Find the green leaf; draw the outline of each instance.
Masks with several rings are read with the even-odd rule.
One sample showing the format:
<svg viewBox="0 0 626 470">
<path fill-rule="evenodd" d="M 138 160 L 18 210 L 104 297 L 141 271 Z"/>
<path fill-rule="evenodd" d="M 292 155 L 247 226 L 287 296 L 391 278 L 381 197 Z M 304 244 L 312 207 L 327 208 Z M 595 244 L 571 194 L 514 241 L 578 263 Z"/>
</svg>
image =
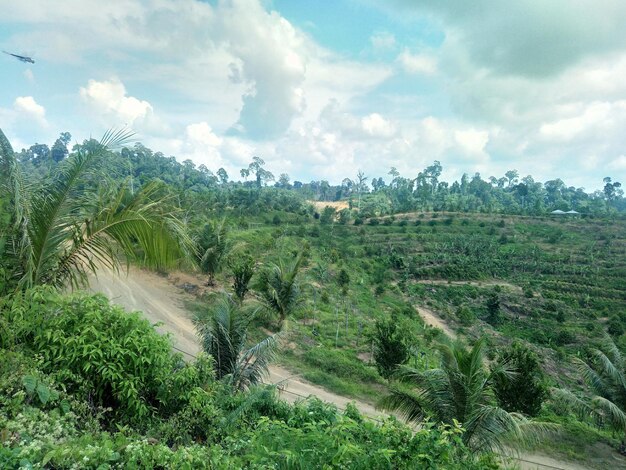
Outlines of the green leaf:
<svg viewBox="0 0 626 470">
<path fill-rule="evenodd" d="M 66 400 L 62 400 L 59 405 L 60 408 L 63 414 L 68 414 L 71 408 L 70 403 Z"/>
<path fill-rule="evenodd" d="M 34 376 L 30 375 L 27 375 L 23 377 L 22 382 L 28 394 L 32 394 L 35 390 L 38 381 Z"/>
<path fill-rule="evenodd" d="M 36 389 L 38 397 L 42 404 L 44 404 L 44 405 L 49 401 L 50 397 L 50 391 L 47 386 L 41 383 L 39 383 Z"/>
</svg>

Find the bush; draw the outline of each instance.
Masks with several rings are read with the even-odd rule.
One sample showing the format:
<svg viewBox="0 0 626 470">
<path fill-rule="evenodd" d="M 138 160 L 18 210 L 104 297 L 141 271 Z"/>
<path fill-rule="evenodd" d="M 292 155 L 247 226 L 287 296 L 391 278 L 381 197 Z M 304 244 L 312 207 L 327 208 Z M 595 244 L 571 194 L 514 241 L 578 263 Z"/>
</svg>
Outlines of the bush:
<svg viewBox="0 0 626 470">
<path fill-rule="evenodd" d="M 469 307 L 465 306 L 462 306 L 457 309 L 456 313 L 457 317 L 461 323 L 465 326 L 471 325 L 474 321 L 476 317 Z"/>
<path fill-rule="evenodd" d="M 64 297 L 47 289 L 35 289 L 22 294 L 16 294 L 11 302 L 6 299 L 0 305 L 0 314 L 17 326 L 17 340 L 42 358 L 42 371 L 54 372 L 58 380 L 66 384 L 69 391 L 91 399 L 96 406 L 109 407 L 117 410 L 119 416 L 135 421 L 148 417 L 158 407 L 164 387 L 170 383 L 174 371 L 183 367 L 181 357 L 173 354 L 170 339 L 157 333 L 150 323 L 137 313 L 127 313 L 119 307 L 110 305 L 105 296 L 78 294 Z"/>
<path fill-rule="evenodd" d="M 624 327 L 622 321 L 618 315 L 614 315 L 610 317 L 608 322 L 608 326 L 607 330 L 610 335 L 616 337 L 622 335 L 624 332 Z"/>
<path fill-rule="evenodd" d="M 490 293 L 488 297 L 486 303 L 487 315 L 487 320 L 491 325 L 496 326 L 501 322 L 502 318 L 498 293 L 494 292 Z"/>
<path fill-rule="evenodd" d="M 539 364 L 539 360 L 535 353 L 520 343 L 515 343 L 499 354 L 495 366 L 513 368 L 516 374 L 513 378 L 508 378 L 501 374 L 495 374 L 494 389 L 499 406 L 510 412 L 520 412 L 530 416 L 536 416 L 541 409 L 542 404 L 548 394 L 548 389 L 545 383 L 545 377 Z"/>
<path fill-rule="evenodd" d="M 399 365 L 406 363 L 409 358 L 409 351 L 407 338 L 402 330 L 398 329 L 397 319 L 395 316 L 385 321 L 377 321 L 375 325 L 375 333 L 373 337 L 374 349 L 373 355 L 377 369 L 380 375 L 385 378 L 390 378 L 397 369 Z"/>
<path fill-rule="evenodd" d="M 320 347 L 307 351 L 304 357 L 308 364 L 337 377 L 367 382 L 376 381 L 377 375 L 373 368 L 368 367 L 356 358 L 351 358 L 346 355 L 344 351 Z"/>
</svg>

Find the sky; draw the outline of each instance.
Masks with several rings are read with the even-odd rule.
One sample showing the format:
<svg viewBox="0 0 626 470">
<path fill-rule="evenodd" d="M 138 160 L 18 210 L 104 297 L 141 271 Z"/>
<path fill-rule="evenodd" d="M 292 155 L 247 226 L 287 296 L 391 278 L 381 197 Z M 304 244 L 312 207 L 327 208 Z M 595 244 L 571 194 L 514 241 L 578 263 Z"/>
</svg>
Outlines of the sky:
<svg viewBox="0 0 626 470">
<path fill-rule="evenodd" d="M 361 170 L 370 177 L 385 178 L 393 166 L 410 178 L 437 159 L 444 166 L 443 180 L 453 181 L 465 173 L 500 177 L 511 168 L 542 181 L 561 178 L 566 184 L 591 191 L 601 188 L 604 176 L 626 180 L 626 9 L 623 0 L 438 0 L 232 0 L 224 1 L 173 0 L 0 0 L 0 49 L 34 58 L 33 65 L 0 53 L 0 126 L 18 151 L 37 142 L 51 145 L 61 132 L 70 131 L 74 141 L 101 136 L 107 129 L 127 127 L 136 132 L 136 139 L 151 149 L 216 170 L 223 166 L 234 180 L 256 155 L 264 159 L 268 170 L 305 182 L 325 179 L 335 184 Z"/>
</svg>

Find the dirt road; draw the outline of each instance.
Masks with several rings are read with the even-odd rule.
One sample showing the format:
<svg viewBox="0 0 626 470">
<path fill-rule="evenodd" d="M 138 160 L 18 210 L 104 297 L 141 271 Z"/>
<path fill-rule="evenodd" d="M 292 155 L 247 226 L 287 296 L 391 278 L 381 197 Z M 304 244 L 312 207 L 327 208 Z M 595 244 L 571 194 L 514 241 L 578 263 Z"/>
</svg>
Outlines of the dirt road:
<svg viewBox="0 0 626 470">
<path fill-rule="evenodd" d="M 440 329 L 448 336 L 452 339 L 456 339 L 456 335 L 448 325 L 436 314 L 431 310 L 425 307 L 417 306 L 415 308 L 419 314 L 426 324 Z"/>
<path fill-rule="evenodd" d="M 90 278 L 91 291 L 104 293 L 111 301 L 130 311 L 141 311 L 152 322 L 161 324 L 156 328 L 162 333 L 170 333 L 175 347 L 186 355 L 194 356 L 201 350 L 189 313 L 184 309 L 184 302 L 193 298 L 170 283 L 167 278 L 131 266 L 129 273 L 122 272 L 118 274 L 108 269 L 102 269 L 96 277 Z M 361 413 L 376 418 L 386 415 L 367 402 L 353 400 L 333 393 L 300 379 L 290 371 L 278 366 L 271 366 L 268 382 L 280 385 L 282 398 L 290 402 L 313 395 L 323 400 L 334 404 L 343 410 L 351 402 L 355 402 Z"/>
</svg>

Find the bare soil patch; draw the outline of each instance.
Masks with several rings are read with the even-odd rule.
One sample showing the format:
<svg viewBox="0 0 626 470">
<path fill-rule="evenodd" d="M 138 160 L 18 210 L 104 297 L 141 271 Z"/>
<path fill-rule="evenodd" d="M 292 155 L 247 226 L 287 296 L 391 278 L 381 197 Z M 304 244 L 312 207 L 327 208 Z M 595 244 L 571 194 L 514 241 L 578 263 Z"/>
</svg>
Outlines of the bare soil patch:
<svg viewBox="0 0 626 470">
<path fill-rule="evenodd" d="M 417 311 L 426 324 L 443 330 L 446 335 L 453 339 L 456 339 L 456 333 L 448 326 L 446 322 L 439 317 L 435 312 L 425 307 L 419 306 L 415 306 L 416 311 Z"/>
<path fill-rule="evenodd" d="M 339 211 L 343 209 L 348 209 L 349 205 L 348 201 L 310 201 L 306 201 L 315 207 L 318 212 L 323 210 L 326 207 L 332 207 Z"/>
</svg>

